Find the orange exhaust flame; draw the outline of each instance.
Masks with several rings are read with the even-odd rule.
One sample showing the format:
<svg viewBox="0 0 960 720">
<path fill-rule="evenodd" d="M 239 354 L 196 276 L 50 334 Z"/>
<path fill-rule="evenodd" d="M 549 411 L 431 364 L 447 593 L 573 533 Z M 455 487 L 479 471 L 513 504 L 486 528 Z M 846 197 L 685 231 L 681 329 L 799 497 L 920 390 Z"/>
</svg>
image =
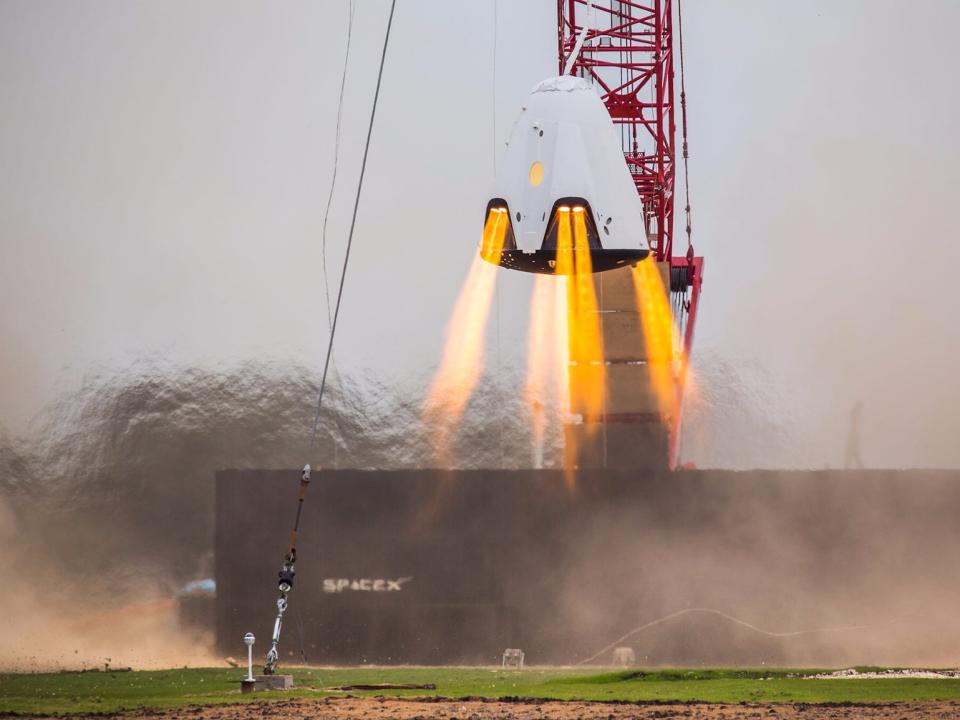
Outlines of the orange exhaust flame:
<svg viewBox="0 0 960 720">
<path fill-rule="evenodd" d="M 649 258 L 635 265 L 633 276 L 637 301 L 644 337 L 651 385 L 657 400 L 659 413 L 665 422 L 677 417 L 679 394 L 677 380 L 683 368 L 683 355 L 664 283 L 655 262 Z"/>
<path fill-rule="evenodd" d="M 480 255 L 475 257 L 456 303 L 445 333 L 445 345 L 442 361 L 436 373 L 422 411 L 423 420 L 434 429 L 434 448 L 440 467 L 446 467 L 451 465 L 453 444 L 457 428 L 483 369 L 483 348 L 486 326 L 496 282 L 496 267 L 490 264 L 498 262 L 508 227 L 506 211 L 495 207 L 488 214 L 480 247 Z"/>
<path fill-rule="evenodd" d="M 571 368 L 571 397 L 579 413 L 590 419 L 603 414 L 605 402 L 605 365 L 602 332 L 592 272 L 592 265 L 583 208 L 578 207 L 573 210 L 574 248 L 574 273 L 568 284 L 568 318 Z M 600 426 L 595 422 L 588 425 L 594 429 Z"/>
<path fill-rule="evenodd" d="M 487 262 L 498 266 L 508 227 L 508 221 L 506 210 L 501 207 L 490 209 L 485 225 L 480 247 L 480 257 Z"/>
<path fill-rule="evenodd" d="M 567 307 L 568 367 L 569 408 L 571 413 L 582 417 L 589 435 L 595 432 L 601 427 L 597 420 L 604 414 L 606 377 L 602 333 L 592 272 L 592 265 L 584 209 L 579 207 L 573 209 L 558 207 L 557 273 L 567 277 L 566 303 Z M 569 486 L 573 486 L 578 449 L 572 433 L 567 433 L 565 447 L 565 476 Z"/>
</svg>

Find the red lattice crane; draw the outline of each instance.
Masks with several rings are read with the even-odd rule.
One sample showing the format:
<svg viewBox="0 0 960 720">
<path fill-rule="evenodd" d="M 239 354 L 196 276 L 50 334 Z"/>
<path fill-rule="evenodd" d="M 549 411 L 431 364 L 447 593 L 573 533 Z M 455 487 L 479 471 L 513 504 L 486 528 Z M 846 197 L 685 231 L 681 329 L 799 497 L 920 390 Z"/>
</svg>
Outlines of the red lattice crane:
<svg viewBox="0 0 960 720">
<path fill-rule="evenodd" d="M 619 128 L 624 156 L 642 203 L 648 243 L 658 262 L 670 262 L 671 298 L 675 320 L 683 339 L 684 358 L 690 358 L 703 272 L 703 258 L 695 255 L 690 238 L 689 190 L 685 202 L 687 247 L 683 254 L 675 256 L 674 235 L 675 180 L 677 164 L 676 131 L 677 99 L 674 92 L 675 49 L 679 50 L 681 73 L 680 107 L 683 131 L 682 160 L 687 158 L 685 102 L 682 71 L 682 20 L 678 11 L 679 45 L 674 45 L 674 3 L 670 0 L 557 0 L 559 65 L 561 74 L 576 74 L 595 83 L 613 122 Z M 675 466 L 680 418 L 678 412 L 671 432 L 669 466 Z M 682 394 L 686 360 L 677 389 Z"/>
</svg>

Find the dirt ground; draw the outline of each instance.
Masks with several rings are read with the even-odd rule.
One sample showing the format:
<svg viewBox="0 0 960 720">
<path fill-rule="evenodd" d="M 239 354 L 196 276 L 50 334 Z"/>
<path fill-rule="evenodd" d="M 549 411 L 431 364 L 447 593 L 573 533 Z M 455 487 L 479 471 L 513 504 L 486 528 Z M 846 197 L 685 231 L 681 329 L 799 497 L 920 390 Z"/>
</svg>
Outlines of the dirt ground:
<svg viewBox="0 0 960 720">
<path fill-rule="evenodd" d="M 865 705 L 761 704 L 720 705 L 714 704 L 627 704 L 568 702 L 512 702 L 473 700 L 469 701 L 441 700 L 434 701 L 362 698 L 332 698 L 321 700 L 300 700 L 265 702 L 243 705 L 182 708 L 168 711 L 151 711 L 119 717 L 149 717 L 154 720 L 496 720 L 662 720 L 671 718 L 695 720 L 737 720 L 775 718 L 784 720 L 833 718 L 883 720 L 960 718 L 960 702 L 915 702 Z"/>
</svg>

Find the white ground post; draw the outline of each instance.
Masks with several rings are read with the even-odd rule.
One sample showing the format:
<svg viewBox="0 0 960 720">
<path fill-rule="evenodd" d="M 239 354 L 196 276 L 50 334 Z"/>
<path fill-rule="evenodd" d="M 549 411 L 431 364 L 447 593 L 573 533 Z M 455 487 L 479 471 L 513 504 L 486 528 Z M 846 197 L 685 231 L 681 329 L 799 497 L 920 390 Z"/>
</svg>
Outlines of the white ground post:
<svg viewBox="0 0 960 720">
<path fill-rule="evenodd" d="M 244 637 L 244 643 L 246 644 L 248 652 L 248 674 L 246 680 L 248 682 L 254 682 L 253 670 L 252 651 L 255 640 L 255 636 L 251 633 L 247 632 Z"/>
</svg>

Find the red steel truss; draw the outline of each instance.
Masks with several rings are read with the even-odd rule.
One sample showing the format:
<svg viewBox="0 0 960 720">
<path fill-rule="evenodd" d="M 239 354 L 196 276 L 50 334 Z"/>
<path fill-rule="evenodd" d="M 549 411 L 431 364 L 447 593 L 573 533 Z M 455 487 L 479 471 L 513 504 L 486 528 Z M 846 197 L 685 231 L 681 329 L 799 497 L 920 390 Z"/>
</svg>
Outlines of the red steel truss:
<svg viewBox="0 0 960 720">
<path fill-rule="evenodd" d="M 675 158 L 675 121 L 672 10 L 672 0 L 596 0 L 592 5 L 593 20 L 571 72 L 591 80 L 601 89 L 601 96 L 614 123 L 620 128 L 625 158 L 644 206 L 648 240 L 659 262 L 672 256 Z M 588 15 L 589 0 L 558 0 L 560 69 L 562 73 Z"/>
<path fill-rule="evenodd" d="M 672 0 L 557 0 L 559 65 L 561 75 L 577 46 L 582 46 L 569 71 L 594 82 L 613 121 L 619 129 L 625 158 L 644 208 L 647 239 L 657 261 L 671 263 L 671 296 L 674 302 L 675 319 L 681 334 L 684 350 L 678 393 L 682 395 L 687 363 L 691 353 L 703 272 L 703 257 L 696 257 L 689 243 L 684 255 L 674 256 L 674 196 L 676 167 L 673 6 Z M 671 418 L 669 466 L 676 466 L 681 417 Z M 581 42 L 580 36 L 586 26 L 586 34 Z M 680 96 L 681 109 L 686 98 Z"/>
</svg>

